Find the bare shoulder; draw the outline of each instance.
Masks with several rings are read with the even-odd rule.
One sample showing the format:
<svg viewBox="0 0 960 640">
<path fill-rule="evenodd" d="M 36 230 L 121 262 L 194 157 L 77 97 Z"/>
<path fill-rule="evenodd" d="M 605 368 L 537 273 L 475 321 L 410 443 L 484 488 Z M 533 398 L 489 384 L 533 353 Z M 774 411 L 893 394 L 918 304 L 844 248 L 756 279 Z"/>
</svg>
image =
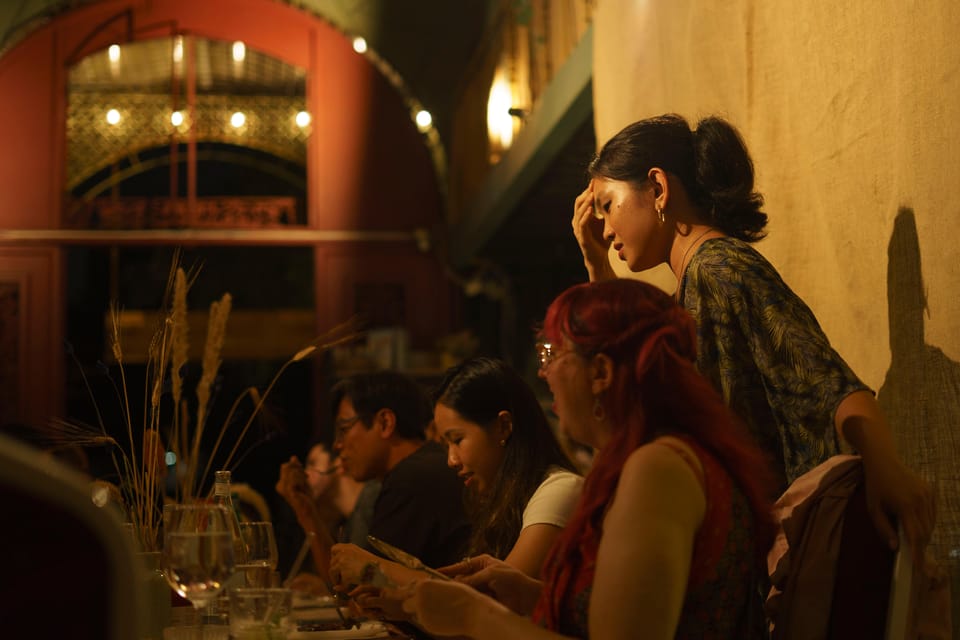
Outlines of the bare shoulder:
<svg viewBox="0 0 960 640">
<path fill-rule="evenodd" d="M 692 449 L 676 438 L 671 438 L 668 447 L 659 439 L 638 448 L 629 456 L 624 466 L 616 496 L 625 502 L 642 504 L 668 512 L 683 511 L 685 518 L 700 522 L 705 512 L 706 500 L 698 475 L 703 473 L 699 461 Z"/>
<path fill-rule="evenodd" d="M 677 474 L 690 476 L 695 482 L 703 472 L 702 466 L 696 452 L 684 441 L 674 436 L 662 436 L 638 448 L 628 457 L 623 470 L 623 478 L 634 478 L 646 481 L 664 476 L 664 479 Z"/>
</svg>

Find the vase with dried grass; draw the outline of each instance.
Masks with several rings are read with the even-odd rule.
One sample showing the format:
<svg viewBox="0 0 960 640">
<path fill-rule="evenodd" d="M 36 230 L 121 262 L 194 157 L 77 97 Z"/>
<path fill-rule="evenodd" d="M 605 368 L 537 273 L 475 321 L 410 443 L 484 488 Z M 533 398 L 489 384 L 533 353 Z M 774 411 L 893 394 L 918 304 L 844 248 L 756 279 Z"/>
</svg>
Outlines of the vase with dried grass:
<svg viewBox="0 0 960 640">
<path fill-rule="evenodd" d="M 119 306 L 112 304 L 107 338 L 118 380 L 113 384 L 122 422 L 122 435 L 117 436 L 106 424 L 101 406 L 81 365 L 81 376 L 94 406 L 96 425 L 57 419 L 45 428 L 51 443 L 108 448 L 118 483 L 95 482 L 93 500 L 98 503 L 118 502 L 142 551 L 155 552 L 162 548 L 161 534 L 167 449 L 171 450 L 185 471 L 176 475 L 174 501 L 185 502 L 210 497 L 200 493 L 208 485 L 216 459 L 219 468 L 231 469 L 246 452 L 248 432 L 280 377 L 291 365 L 358 338 L 352 323 L 340 324 L 303 347 L 280 367 L 262 393 L 255 385 L 247 388 L 237 396 L 215 434 L 214 444 L 206 451 L 200 444 L 211 439 L 210 411 L 213 385 L 221 365 L 221 356 L 233 299 L 228 292 L 210 305 L 199 380 L 189 394 L 185 373 L 190 339 L 187 318 L 187 294 L 197 275 L 197 269 L 185 270 L 176 255 L 171 266 L 156 327 L 149 343 L 143 381 L 128 381 L 122 340 Z M 143 388 L 143 418 L 136 418 L 131 411 L 133 391 Z M 242 425 L 235 419 L 245 402 L 253 405 Z M 233 444 L 221 462 L 217 455 L 225 441 Z M 191 404 L 196 409 L 191 417 Z"/>
</svg>

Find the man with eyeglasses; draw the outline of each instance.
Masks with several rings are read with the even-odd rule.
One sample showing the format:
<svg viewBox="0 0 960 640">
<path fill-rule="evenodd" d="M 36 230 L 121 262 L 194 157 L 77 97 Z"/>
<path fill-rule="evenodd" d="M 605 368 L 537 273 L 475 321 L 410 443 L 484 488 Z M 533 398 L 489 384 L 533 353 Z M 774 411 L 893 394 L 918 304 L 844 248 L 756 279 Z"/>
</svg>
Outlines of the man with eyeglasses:
<svg viewBox="0 0 960 640">
<path fill-rule="evenodd" d="M 423 389 L 411 378 L 396 372 L 385 371 L 358 375 L 340 381 L 331 391 L 334 411 L 335 446 L 344 472 L 358 481 L 381 480 L 381 485 L 369 529 L 370 535 L 416 556 L 429 566 L 444 566 L 459 560 L 463 554 L 471 530 L 463 508 L 462 484 L 454 471 L 447 466 L 447 453 L 440 444 L 426 439 L 425 430 L 432 417 L 430 403 Z"/>
</svg>

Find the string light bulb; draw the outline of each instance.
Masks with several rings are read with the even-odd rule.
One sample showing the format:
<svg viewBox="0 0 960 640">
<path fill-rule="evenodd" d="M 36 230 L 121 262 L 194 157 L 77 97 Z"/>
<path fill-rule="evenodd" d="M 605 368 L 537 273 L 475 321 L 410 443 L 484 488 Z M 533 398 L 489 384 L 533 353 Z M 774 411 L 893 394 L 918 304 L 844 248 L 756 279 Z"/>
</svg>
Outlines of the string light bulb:
<svg viewBox="0 0 960 640">
<path fill-rule="evenodd" d="M 432 116 L 427 110 L 419 110 L 414 118 L 420 132 L 426 132 L 432 126 Z"/>
</svg>

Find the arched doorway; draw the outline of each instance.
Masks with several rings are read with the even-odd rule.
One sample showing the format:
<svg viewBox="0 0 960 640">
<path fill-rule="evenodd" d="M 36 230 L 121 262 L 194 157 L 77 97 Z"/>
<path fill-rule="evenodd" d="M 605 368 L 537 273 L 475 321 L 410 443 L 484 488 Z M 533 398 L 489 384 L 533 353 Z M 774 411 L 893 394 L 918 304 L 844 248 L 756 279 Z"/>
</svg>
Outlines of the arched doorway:
<svg viewBox="0 0 960 640">
<path fill-rule="evenodd" d="M 68 333 L 68 282 L 77 262 L 67 255 L 72 246 L 118 252 L 140 246 L 247 247 L 301 247 L 312 256 L 312 326 L 315 335 L 354 314 L 373 292 L 390 291 L 413 347 L 425 347 L 449 329 L 454 317 L 449 290 L 435 256 L 421 250 L 425 231 L 443 227 L 443 201 L 432 158 L 402 98 L 368 61 L 353 51 L 347 38 L 315 16 L 271 0 L 211 1 L 162 0 L 155 2 L 93 2 L 63 14 L 37 30 L 0 58 L 0 89 L 8 98 L 1 107 L 0 134 L 16 152 L 0 161 L 0 289 L 8 311 L 3 337 L 13 355 L 2 373 L 16 391 L 7 414 L 32 422 L 63 415 L 66 358 L 61 346 Z M 160 40 L 172 43 L 180 36 L 210 43 L 244 42 L 249 55 L 261 54 L 303 71 L 305 111 L 310 114 L 310 135 L 303 140 L 303 165 L 272 149 L 228 139 L 197 139 L 192 152 L 189 140 L 169 138 L 131 147 L 115 155 L 90 152 L 80 160 L 97 160 L 92 171 L 73 172 L 68 122 L 71 113 L 70 74 L 79 62 L 98 55 L 109 66 L 111 45 L 126 46 Z M 123 198 L 123 190 L 144 192 L 152 174 L 162 175 L 168 204 L 171 198 L 197 199 L 187 210 L 194 216 L 212 178 L 202 172 L 207 157 L 211 167 L 243 166 L 284 182 L 302 166 L 304 179 L 303 198 L 281 228 L 202 228 L 194 224 L 163 228 L 142 224 L 111 229 L 103 228 L 106 208 L 97 213 L 98 229 L 73 198 Z M 173 80 L 164 99 L 180 98 L 186 103 L 190 83 Z M 195 163 L 181 157 L 195 153 Z"/>
</svg>

